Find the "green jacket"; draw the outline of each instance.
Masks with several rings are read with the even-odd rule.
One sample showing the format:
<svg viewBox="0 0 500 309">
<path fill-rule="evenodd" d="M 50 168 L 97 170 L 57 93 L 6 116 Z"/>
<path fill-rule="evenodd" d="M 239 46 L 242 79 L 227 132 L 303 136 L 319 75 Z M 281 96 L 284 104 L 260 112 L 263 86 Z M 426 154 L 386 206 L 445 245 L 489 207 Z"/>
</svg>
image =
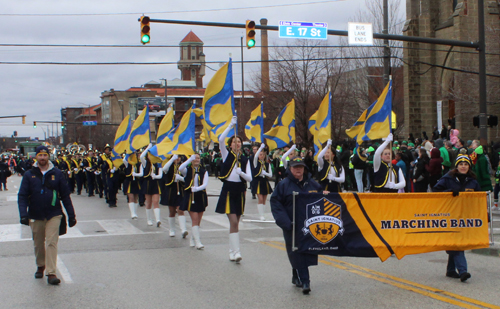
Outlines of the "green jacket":
<svg viewBox="0 0 500 309">
<path fill-rule="evenodd" d="M 446 148 L 444 146 L 440 148 L 439 149 L 441 158 L 443 158 L 443 160 L 442 165 L 447 167 L 451 167 L 451 164 L 449 154 Z"/>
<path fill-rule="evenodd" d="M 488 161 L 483 152 L 482 145 L 475 149 L 477 156 L 476 164 L 472 168 L 473 172 L 476 174 L 478 182 L 480 186 L 482 191 L 492 191 L 492 184 L 489 172 Z"/>
</svg>

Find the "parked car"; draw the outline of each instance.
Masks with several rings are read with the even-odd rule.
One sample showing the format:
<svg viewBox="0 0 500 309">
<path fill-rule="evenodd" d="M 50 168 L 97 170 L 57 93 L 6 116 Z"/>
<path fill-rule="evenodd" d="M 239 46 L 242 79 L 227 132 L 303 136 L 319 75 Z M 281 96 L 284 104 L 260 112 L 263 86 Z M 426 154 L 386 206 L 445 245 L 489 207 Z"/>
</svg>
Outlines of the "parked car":
<svg viewBox="0 0 500 309">
<path fill-rule="evenodd" d="M 153 105 L 149 105 L 149 110 L 152 112 L 159 112 L 160 110 L 160 106 L 158 105 L 151 104 Z"/>
</svg>

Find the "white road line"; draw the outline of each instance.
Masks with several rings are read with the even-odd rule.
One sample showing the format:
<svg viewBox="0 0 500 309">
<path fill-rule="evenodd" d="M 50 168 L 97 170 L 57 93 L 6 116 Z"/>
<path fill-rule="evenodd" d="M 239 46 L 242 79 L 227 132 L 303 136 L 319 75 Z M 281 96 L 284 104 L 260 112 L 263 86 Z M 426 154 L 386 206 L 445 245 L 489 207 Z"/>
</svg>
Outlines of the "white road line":
<svg viewBox="0 0 500 309">
<path fill-rule="evenodd" d="M 121 235 L 128 234 L 144 234 L 144 232 L 134 226 L 126 220 L 95 220 L 110 234 L 114 234 L 112 235 L 121 234 Z"/>
<path fill-rule="evenodd" d="M 206 216 L 203 216 L 203 220 L 206 221 L 213 223 L 226 228 L 229 229 L 229 222 L 226 216 L 220 215 L 210 215 Z M 263 229 L 263 227 L 250 223 L 244 222 L 240 222 L 239 227 L 240 230 L 250 230 Z"/>
<path fill-rule="evenodd" d="M 6 199 L 8 202 L 13 202 L 11 201 L 17 202 L 18 200 L 18 196 L 16 195 L 12 196 L 7 196 Z"/>
<path fill-rule="evenodd" d="M 8 224 L 6 225 L 0 225 L 0 242 L 13 241 L 17 241 L 21 240 L 21 227 L 23 227 L 19 224 Z"/>
<path fill-rule="evenodd" d="M 64 282 L 68 284 L 73 283 L 73 281 L 69 272 L 67 268 L 63 262 L 60 258 L 59 254 L 57 257 L 57 268 Z"/>
</svg>

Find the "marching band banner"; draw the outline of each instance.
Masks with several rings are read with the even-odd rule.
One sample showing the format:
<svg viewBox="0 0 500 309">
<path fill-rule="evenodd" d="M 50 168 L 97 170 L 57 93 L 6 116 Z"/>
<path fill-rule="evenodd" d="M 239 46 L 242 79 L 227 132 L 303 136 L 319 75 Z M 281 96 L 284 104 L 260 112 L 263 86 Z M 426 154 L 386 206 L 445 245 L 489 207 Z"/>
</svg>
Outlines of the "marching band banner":
<svg viewBox="0 0 500 309">
<path fill-rule="evenodd" d="M 453 197 L 451 192 L 445 193 L 416 193 L 394 194 L 366 193 L 331 193 L 327 195 L 313 193 L 296 195 L 295 245 L 299 252 L 339 256 L 379 257 L 383 262 L 394 253 L 399 260 L 407 255 L 446 250 L 466 250 L 489 247 L 486 192 L 461 192 L 458 197 Z"/>
</svg>

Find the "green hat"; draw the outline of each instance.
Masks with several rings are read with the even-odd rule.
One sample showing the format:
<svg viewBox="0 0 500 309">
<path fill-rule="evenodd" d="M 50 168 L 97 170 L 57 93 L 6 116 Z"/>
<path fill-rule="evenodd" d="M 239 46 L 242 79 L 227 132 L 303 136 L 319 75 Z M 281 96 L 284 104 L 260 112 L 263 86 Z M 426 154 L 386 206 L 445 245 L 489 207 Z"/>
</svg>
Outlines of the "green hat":
<svg viewBox="0 0 500 309">
<path fill-rule="evenodd" d="M 407 145 L 408 144 L 407 141 L 402 141 L 403 146 L 404 145 Z"/>
<path fill-rule="evenodd" d="M 409 144 L 408 142 L 408 146 L 411 147 L 415 147 L 415 145 L 414 144 L 410 142 Z"/>
</svg>

